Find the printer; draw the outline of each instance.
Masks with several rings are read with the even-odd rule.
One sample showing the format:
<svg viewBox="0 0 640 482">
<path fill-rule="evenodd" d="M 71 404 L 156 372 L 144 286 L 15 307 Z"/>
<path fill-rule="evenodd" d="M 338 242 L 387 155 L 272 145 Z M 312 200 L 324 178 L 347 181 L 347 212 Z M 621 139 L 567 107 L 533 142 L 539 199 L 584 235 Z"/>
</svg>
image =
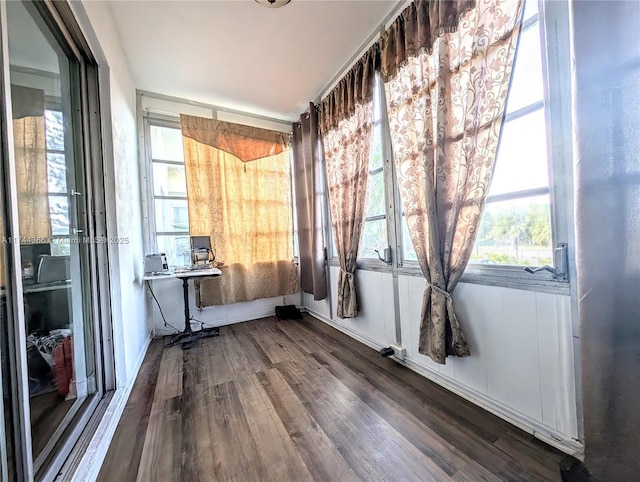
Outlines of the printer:
<svg viewBox="0 0 640 482">
<path fill-rule="evenodd" d="M 144 267 L 145 274 L 149 274 L 166 272 L 168 269 L 168 265 L 166 255 L 165 253 L 151 253 L 151 254 L 145 254 Z"/>
</svg>

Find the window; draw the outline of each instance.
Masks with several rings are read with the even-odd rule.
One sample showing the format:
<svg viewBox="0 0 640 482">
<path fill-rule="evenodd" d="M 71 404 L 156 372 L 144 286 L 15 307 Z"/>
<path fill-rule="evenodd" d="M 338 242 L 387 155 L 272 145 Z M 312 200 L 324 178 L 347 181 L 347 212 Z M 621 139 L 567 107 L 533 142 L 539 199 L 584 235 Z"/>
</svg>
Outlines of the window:
<svg viewBox="0 0 640 482">
<path fill-rule="evenodd" d="M 536 1 L 527 1 L 507 105 L 505 118 L 493 177 L 478 235 L 470 263 L 509 265 L 530 265 L 539 266 L 552 263 L 553 256 L 547 133 L 540 28 Z"/>
<path fill-rule="evenodd" d="M 570 59 L 567 46 L 568 26 L 561 20 L 567 18 L 566 8 L 559 2 L 539 3 L 535 0 L 525 0 L 522 29 L 514 62 L 514 68 L 494 174 L 478 236 L 464 279 L 468 282 L 486 283 L 487 275 L 492 276 L 492 284 L 555 292 L 568 292 L 569 287 L 560 285 L 550 272 L 542 271 L 533 276 L 523 271 L 522 266 L 553 265 L 555 243 L 567 243 L 571 238 L 571 164 L 570 89 L 567 81 L 570 77 Z M 359 268 L 381 269 L 380 265 L 368 261 L 377 258 L 376 250 L 395 245 L 399 252 L 397 266 L 407 273 L 416 273 L 417 258 L 410 239 L 395 180 L 393 165 L 384 161 L 391 158 L 390 141 L 384 106 L 384 91 L 378 83 L 374 97 L 374 121 L 365 218 L 359 256 Z M 573 255 L 572 244 L 568 243 L 568 256 Z M 546 35 L 549 28 L 554 33 Z"/>
<path fill-rule="evenodd" d="M 377 250 L 381 251 L 389 245 L 387 238 L 387 223 L 385 193 L 385 181 L 382 142 L 382 130 L 380 100 L 379 92 L 380 88 L 378 80 L 376 81 L 375 92 L 373 102 L 373 114 L 372 139 L 366 200 L 365 205 L 365 216 L 362 236 L 359 248 L 359 258 L 378 258 Z"/>
<path fill-rule="evenodd" d="M 46 109 L 45 114 L 45 133 L 47 168 L 47 186 L 52 239 L 51 250 L 51 255 L 70 255 L 69 242 L 69 194 L 67 188 L 67 173 L 64 140 L 64 133 L 63 114 L 60 110 Z"/>
<path fill-rule="evenodd" d="M 153 188 L 153 209 L 151 209 L 154 218 L 156 247 L 158 251 L 166 254 L 169 267 L 190 265 L 189 219 L 181 129 L 172 126 L 149 123 L 148 129 L 151 151 L 151 172 Z"/>
</svg>

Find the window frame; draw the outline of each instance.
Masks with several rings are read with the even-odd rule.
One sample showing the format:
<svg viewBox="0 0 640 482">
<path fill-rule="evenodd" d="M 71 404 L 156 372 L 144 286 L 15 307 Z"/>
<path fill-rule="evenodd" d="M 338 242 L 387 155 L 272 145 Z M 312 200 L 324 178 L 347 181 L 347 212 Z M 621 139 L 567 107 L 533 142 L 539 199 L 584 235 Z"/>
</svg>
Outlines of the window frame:
<svg viewBox="0 0 640 482">
<path fill-rule="evenodd" d="M 566 28 L 567 13 L 560 10 L 562 6 L 548 5 L 544 2 L 538 2 L 539 12 L 524 23 L 536 23 L 540 31 L 544 99 L 541 107 L 531 104 L 508 114 L 503 125 L 508 121 L 524 116 L 540 108 L 544 111 L 547 139 L 547 159 L 549 171 L 549 187 L 492 196 L 488 200 L 495 201 L 528 197 L 534 194 L 549 194 L 552 235 L 552 250 L 561 243 L 568 245 L 567 253 L 569 270 L 568 279 L 557 279 L 550 273 L 546 271 L 530 274 L 524 271 L 523 266 L 509 265 L 487 265 L 469 262 L 459 282 L 506 287 L 510 288 L 567 295 L 571 294 L 571 280 L 575 279 L 574 246 L 573 234 L 569 223 L 572 218 L 573 201 L 571 172 L 572 168 L 572 152 L 571 143 L 564 140 L 572 138 L 571 124 L 570 67 L 569 45 L 563 46 L 555 33 L 558 29 Z M 398 270 L 401 275 L 422 276 L 417 262 L 402 259 Z"/>
<path fill-rule="evenodd" d="M 145 253 L 158 253 L 157 236 L 191 236 L 190 231 L 156 231 L 155 199 L 184 199 L 189 209 L 188 195 L 182 196 L 156 196 L 153 181 L 153 163 L 171 164 L 184 166 L 184 162 L 152 159 L 151 126 L 170 128 L 181 130 L 181 124 L 179 114 L 167 115 L 143 107 L 141 98 L 145 95 L 152 98 L 173 102 L 178 106 L 187 106 L 194 102 L 183 99 L 169 97 L 141 91 L 136 91 L 138 132 L 140 140 L 138 147 L 138 154 L 140 162 L 140 176 L 142 215 L 145 223 L 143 230 L 143 247 Z M 297 239 L 297 219 L 295 211 L 295 191 L 293 161 L 293 149 L 290 149 L 291 184 L 292 220 L 292 247 L 294 255 L 294 264 L 299 262 Z M 262 119 L 272 122 L 283 122 L 275 119 L 265 118 L 258 115 L 236 111 L 228 110 L 226 111 L 258 120 Z M 217 111 L 222 109 L 210 105 L 213 113 L 212 119 L 217 119 Z"/>
<path fill-rule="evenodd" d="M 181 130 L 181 127 L 179 119 L 165 117 L 161 115 L 144 113 L 142 116 L 144 141 L 142 144 L 144 162 L 142 168 L 142 174 L 143 194 L 142 198 L 143 204 L 143 216 L 148 227 L 144 236 L 145 240 L 145 253 L 154 253 L 158 252 L 157 236 L 190 236 L 190 231 L 157 231 L 156 226 L 155 199 L 184 200 L 187 204 L 187 211 L 189 206 L 187 195 L 183 196 L 173 196 L 169 195 L 157 196 L 155 194 L 153 178 L 153 164 L 178 165 L 184 166 L 184 162 L 165 160 L 154 160 L 152 152 L 151 126 Z"/>
<path fill-rule="evenodd" d="M 397 228 L 396 206 L 401 207 L 394 166 L 384 87 L 380 73 L 376 71 L 376 80 L 374 88 L 374 94 L 377 98 L 380 115 L 378 119 L 372 119 L 372 135 L 377 125 L 380 125 L 382 158 L 382 166 L 368 171 L 368 175 L 381 173 L 383 178 L 385 205 L 385 215 L 368 216 L 363 219 L 364 222 L 386 219 L 387 245 L 378 247 L 377 249 L 391 248 L 392 261 L 388 264 L 379 259 L 373 257 L 369 258 L 357 257 L 357 269 L 382 272 L 395 272 L 399 265 L 399 256 L 401 252 L 399 248 L 399 238 Z M 330 222 L 328 230 L 331 237 L 332 255 L 329 263 L 332 267 L 340 265 L 333 249 L 334 243 L 332 226 Z"/>
<path fill-rule="evenodd" d="M 67 152 L 63 149 L 49 149 L 47 143 L 46 128 L 45 131 L 45 153 L 47 160 L 47 196 L 50 208 L 51 198 L 62 198 L 67 199 L 68 205 L 68 212 L 67 221 L 69 225 L 69 229 L 66 234 L 53 234 L 53 221 L 50 215 L 51 240 L 60 240 L 69 239 L 71 234 L 71 225 L 72 225 L 70 209 L 71 209 L 71 203 L 69 191 L 61 192 L 55 192 L 49 191 L 48 183 L 49 179 L 48 164 L 49 154 L 55 154 L 65 156 L 65 166 Z M 48 111 L 62 113 L 60 104 L 59 102 L 53 103 L 50 99 L 46 99 L 45 104 L 45 113 Z M 45 116 L 45 127 L 46 125 L 46 114 Z M 65 168 L 65 177 L 67 174 Z"/>
<path fill-rule="evenodd" d="M 71 422 L 61 432 L 61 425 L 49 441 L 49 446 L 35 458 L 31 446 L 30 408 L 25 343 L 26 338 L 21 269 L 20 243 L 11 243 L 5 252 L 7 276 L 6 298 L 9 306 L 7 318 L 13 328 L 9 332 L 10 339 L 18 343 L 10 343 L 9 352 L 2 355 L 7 357 L 11 373 L 2 374 L 9 378 L 9 395 L 13 434 L 12 439 L 16 473 L 19 478 L 46 480 L 52 479 L 77 463 L 72 456 L 80 445 L 89 422 L 108 393 L 116 388 L 115 363 L 112 339 L 112 318 L 109 260 L 107 243 L 89 243 L 88 250 L 81 254 L 81 269 L 87 283 L 81 286 L 88 301 L 86 311 L 93 326 L 92 338 L 96 390 L 73 413 Z M 65 2 L 28 2 L 25 6 L 38 15 L 33 19 L 48 29 L 42 32 L 59 42 L 59 47 L 70 60 L 71 110 L 68 114 L 72 120 L 74 156 L 76 160 L 74 176 L 83 181 L 79 185 L 85 191 L 77 208 L 69 207 L 70 230 L 80 226 L 91 239 L 108 239 L 110 228 L 106 212 L 107 178 L 108 169 L 105 148 L 110 142 L 104 137 L 103 125 L 109 114 L 110 108 L 101 86 L 107 80 L 84 35 L 72 8 Z M 0 104 L 0 150 L 8 163 L 3 182 L 6 235 L 18 232 L 17 191 L 13 174 L 15 167 L 11 124 L 4 121 L 11 118 L 11 103 L 3 100 Z M 4 99 L 10 99 L 11 66 L 8 60 L 7 37 L 8 20 L 5 2 L 0 2 L 0 41 L 1 61 L 0 86 Z M 4 462 L 0 461 L 0 470 L 5 471 Z"/>
</svg>

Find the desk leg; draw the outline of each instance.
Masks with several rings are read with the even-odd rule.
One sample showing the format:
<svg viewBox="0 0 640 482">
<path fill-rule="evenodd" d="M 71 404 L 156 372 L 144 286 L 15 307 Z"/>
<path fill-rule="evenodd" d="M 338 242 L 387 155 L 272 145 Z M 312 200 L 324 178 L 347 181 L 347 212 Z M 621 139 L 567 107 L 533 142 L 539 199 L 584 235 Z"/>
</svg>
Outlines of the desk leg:
<svg viewBox="0 0 640 482">
<path fill-rule="evenodd" d="M 182 333 L 185 334 L 192 333 L 190 321 L 189 303 L 188 292 L 188 278 L 182 278 L 183 286 L 183 297 L 184 305 L 185 321 L 185 325 L 184 329 Z"/>
<path fill-rule="evenodd" d="M 190 278 L 185 277 L 182 278 L 183 286 L 183 296 L 185 320 L 185 326 L 182 332 L 172 337 L 169 343 L 169 347 L 180 343 L 183 349 L 188 349 L 191 347 L 192 343 L 201 338 L 211 337 L 219 335 L 219 327 L 205 328 L 194 332 L 191 327 L 190 319 L 188 289 L 188 282 Z"/>
</svg>

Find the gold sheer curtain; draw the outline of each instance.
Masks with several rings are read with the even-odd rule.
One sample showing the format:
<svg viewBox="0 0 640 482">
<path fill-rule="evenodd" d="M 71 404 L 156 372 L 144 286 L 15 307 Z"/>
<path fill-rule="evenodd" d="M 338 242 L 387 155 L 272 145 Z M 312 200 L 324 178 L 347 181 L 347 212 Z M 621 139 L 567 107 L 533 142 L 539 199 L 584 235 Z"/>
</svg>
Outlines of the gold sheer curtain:
<svg viewBox="0 0 640 482">
<path fill-rule="evenodd" d="M 520 24 L 522 0 L 434 1 L 428 2 L 414 1 L 381 38 L 382 69 L 398 184 L 411 240 L 427 283 L 423 298 L 419 344 L 419 351 L 443 365 L 447 355 L 468 356 L 470 351 L 454 311 L 451 295 L 468 262 L 475 240 L 493 171 Z"/>
<path fill-rule="evenodd" d="M 51 228 L 48 197 L 46 143 L 44 111 L 44 91 L 25 87 L 12 84 L 13 133 L 17 189 L 18 193 L 18 207 L 20 236 L 23 244 L 33 244 L 38 241 L 47 243 L 51 235 Z"/>
<path fill-rule="evenodd" d="M 45 121 L 44 116 L 44 94 L 42 90 L 29 88 L 11 84 L 11 96 L 13 116 L 13 135 L 16 181 L 18 198 L 18 213 L 20 244 L 26 244 L 49 243 L 51 236 L 51 227 L 48 194 Z M 5 281 L 4 257 L 0 256 L 0 285 L 4 287 Z M 0 218 L 0 233 L 5 236 L 2 218 Z"/>
<path fill-rule="evenodd" d="M 299 288 L 297 270 L 293 260 L 291 177 L 288 134 L 208 119 L 181 115 L 189 208 L 190 234 L 210 236 L 217 261 L 223 262 L 221 278 L 200 281 L 197 285 L 196 294 L 198 306 L 225 304 L 278 296 L 297 292 Z"/>
</svg>

